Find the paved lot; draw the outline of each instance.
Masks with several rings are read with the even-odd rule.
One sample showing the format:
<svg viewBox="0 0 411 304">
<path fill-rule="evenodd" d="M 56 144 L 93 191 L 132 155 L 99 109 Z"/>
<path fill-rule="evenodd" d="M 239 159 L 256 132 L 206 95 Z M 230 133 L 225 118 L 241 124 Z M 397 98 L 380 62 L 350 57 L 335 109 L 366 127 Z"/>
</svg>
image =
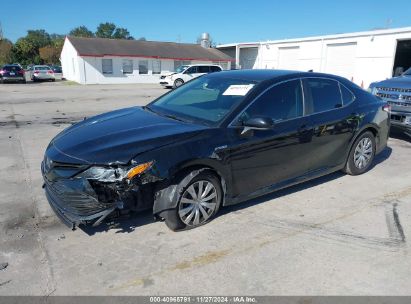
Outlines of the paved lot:
<svg viewBox="0 0 411 304">
<path fill-rule="evenodd" d="M 0 295 L 28 294 L 33 295 L 148 295 L 165 294 L 179 295 L 192 294 L 213 295 L 217 294 L 282 295 L 411 295 L 411 153 L 411 142 L 397 138 L 390 139 L 389 146 L 377 159 L 378 164 L 364 176 L 352 177 L 337 173 L 237 206 L 223 209 L 218 218 L 209 224 L 195 230 L 173 233 L 161 222 L 153 223 L 150 213 L 93 229 L 71 231 L 61 224 L 50 209 L 41 189 L 42 182 L 39 168 L 43 153 L 50 139 L 71 123 L 94 114 L 133 105 L 143 105 L 166 91 L 155 85 L 100 85 L 84 86 L 55 83 L 0 85 L 0 263 L 8 263 L 8 267 L 0 271 Z"/>
</svg>

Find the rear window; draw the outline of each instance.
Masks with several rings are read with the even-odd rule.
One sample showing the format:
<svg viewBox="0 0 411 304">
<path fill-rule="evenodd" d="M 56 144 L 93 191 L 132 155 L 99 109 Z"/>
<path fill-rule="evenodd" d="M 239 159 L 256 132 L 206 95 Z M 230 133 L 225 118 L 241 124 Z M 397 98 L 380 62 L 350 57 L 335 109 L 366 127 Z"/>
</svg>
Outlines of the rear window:
<svg viewBox="0 0 411 304">
<path fill-rule="evenodd" d="M 211 66 L 210 68 L 211 72 L 217 72 L 221 71 L 221 68 L 216 66 Z"/>
<path fill-rule="evenodd" d="M 53 67 L 53 71 L 57 73 L 61 73 L 62 72 L 62 68 L 60 67 Z"/>
<path fill-rule="evenodd" d="M 38 66 L 33 69 L 37 70 L 41 70 L 39 71 L 45 70 L 49 70 L 50 68 L 46 66 Z"/>
<path fill-rule="evenodd" d="M 4 65 L 3 70 L 8 71 L 19 71 L 22 69 L 18 66 L 5 66 Z"/>
<path fill-rule="evenodd" d="M 342 107 L 342 102 L 339 84 L 337 81 L 331 79 L 315 78 L 306 78 L 306 86 L 308 98 L 311 103 L 311 107 L 312 113 L 317 113 L 326 111 L 337 108 Z"/>
<path fill-rule="evenodd" d="M 349 104 L 354 101 L 355 97 L 353 93 L 343 85 L 340 82 L 340 87 L 343 103 L 345 105 Z"/>
<path fill-rule="evenodd" d="M 198 73 L 209 73 L 210 71 L 210 67 L 208 66 L 198 66 Z"/>
</svg>

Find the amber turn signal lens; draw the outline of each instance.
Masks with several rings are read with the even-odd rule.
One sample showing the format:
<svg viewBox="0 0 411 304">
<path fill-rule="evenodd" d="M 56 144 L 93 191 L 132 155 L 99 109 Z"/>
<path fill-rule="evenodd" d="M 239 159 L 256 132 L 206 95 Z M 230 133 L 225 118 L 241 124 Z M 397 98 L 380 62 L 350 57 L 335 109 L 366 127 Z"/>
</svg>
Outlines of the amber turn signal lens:
<svg viewBox="0 0 411 304">
<path fill-rule="evenodd" d="M 131 179 L 136 176 L 144 172 L 152 166 L 153 162 L 154 161 L 151 161 L 146 163 L 140 164 L 133 168 L 128 171 L 127 176 L 128 179 Z"/>
</svg>

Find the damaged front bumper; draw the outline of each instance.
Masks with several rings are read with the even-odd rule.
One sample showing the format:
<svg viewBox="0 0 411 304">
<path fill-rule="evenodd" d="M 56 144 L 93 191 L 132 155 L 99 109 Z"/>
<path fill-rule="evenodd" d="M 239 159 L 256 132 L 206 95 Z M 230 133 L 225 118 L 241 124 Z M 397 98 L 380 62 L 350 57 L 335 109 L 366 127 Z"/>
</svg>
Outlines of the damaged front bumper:
<svg viewBox="0 0 411 304">
<path fill-rule="evenodd" d="M 54 211 L 66 225 L 73 229 L 80 225 L 93 224 L 94 227 L 99 224 L 109 215 L 117 209 L 124 209 L 124 204 L 120 201 L 100 202 L 97 197 L 97 195 L 86 180 L 62 180 L 51 182 L 44 178 L 44 187 L 46 196 L 50 205 Z"/>
<path fill-rule="evenodd" d="M 103 179 L 93 179 L 88 177 L 85 173 L 89 167 L 88 165 L 75 165 L 52 162 L 46 156 L 41 166 L 41 171 L 43 176 L 45 193 L 50 205 L 54 211 L 64 223 L 73 229 L 77 226 L 91 224 L 95 226 L 99 224 L 107 217 L 116 211 L 126 210 L 139 211 L 144 210 L 152 206 L 153 199 L 151 179 L 147 178 L 144 185 L 141 184 L 141 179 L 137 178 L 127 182 L 119 180 L 112 182 Z"/>
</svg>

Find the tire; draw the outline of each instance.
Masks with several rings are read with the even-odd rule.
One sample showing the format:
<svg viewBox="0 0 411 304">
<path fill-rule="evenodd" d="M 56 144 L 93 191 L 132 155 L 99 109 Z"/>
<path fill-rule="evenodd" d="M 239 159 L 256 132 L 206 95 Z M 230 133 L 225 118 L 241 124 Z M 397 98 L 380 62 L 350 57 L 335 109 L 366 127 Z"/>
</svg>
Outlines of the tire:
<svg viewBox="0 0 411 304">
<path fill-rule="evenodd" d="M 23 80 L 19 83 L 26 84 L 26 80 Z"/>
<path fill-rule="evenodd" d="M 173 88 L 177 88 L 184 84 L 184 81 L 181 79 L 176 79 L 174 82 Z"/>
<path fill-rule="evenodd" d="M 55 82 L 55 79 L 50 80 L 53 82 Z"/>
<path fill-rule="evenodd" d="M 179 197 L 177 207 L 166 211 L 164 215 L 165 222 L 169 229 L 176 231 L 193 228 L 206 224 L 213 218 L 218 211 L 221 205 L 223 192 L 219 178 L 216 175 L 209 171 L 203 171 L 188 182 L 181 192 L 182 193 Z M 201 201 L 196 200 L 195 196 L 199 193 L 205 196 Z M 180 185 L 187 175 L 180 180 Z"/>
<path fill-rule="evenodd" d="M 357 138 L 352 147 L 346 163 L 345 167 L 343 171 L 350 175 L 359 175 L 365 173 L 369 169 L 373 162 L 375 155 L 376 147 L 375 138 L 372 132 L 366 131 Z"/>
</svg>

